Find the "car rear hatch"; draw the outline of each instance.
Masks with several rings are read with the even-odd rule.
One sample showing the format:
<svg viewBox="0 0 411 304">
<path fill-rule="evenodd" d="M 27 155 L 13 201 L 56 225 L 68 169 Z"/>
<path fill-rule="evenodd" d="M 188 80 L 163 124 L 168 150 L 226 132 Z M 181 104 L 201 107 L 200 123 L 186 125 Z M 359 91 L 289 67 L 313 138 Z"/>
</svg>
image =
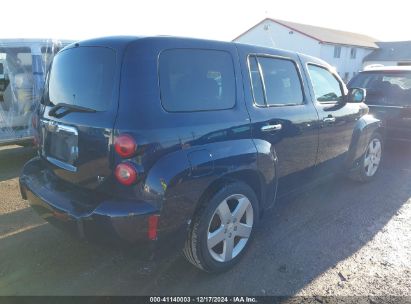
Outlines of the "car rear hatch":
<svg viewBox="0 0 411 304">
<path fill-rule="evenodd" d="M 102 186 L 111 174 L 112 170 L 110 149 L 112 140 L 113 128 L 115 122 L 117 111 L 119 76 L 119 54 L 115 49 L 101 46 L 81 46 L 77 44 L 62 51 L 55 57 L 47 79 L 40 122 L 40 131 L 41 135 L 40 152 L 48 167 L 60 179 L 76 186 L 91 189 L 95 189 Z"/>
</svg>

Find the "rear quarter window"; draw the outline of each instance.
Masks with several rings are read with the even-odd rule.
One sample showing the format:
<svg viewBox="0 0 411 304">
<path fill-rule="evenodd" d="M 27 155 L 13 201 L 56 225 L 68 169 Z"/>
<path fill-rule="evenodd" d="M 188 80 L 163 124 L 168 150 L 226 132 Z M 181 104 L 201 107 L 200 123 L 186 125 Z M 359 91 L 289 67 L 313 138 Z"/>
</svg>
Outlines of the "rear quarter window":
<svg viewBox="0 0 411 304">
<path fill-rule="evenodd" d="M 171 112 L 182 112 L 201 111 L 220 110 L 232 108 L 235 103 L 235 79 L 234 68 L 232 58 L 230 53 L 224 51 L 214 50 L 190 49 L 172 49 L 163 51 L 160 55 L 159 64 L 159 74 L 161 97 L 162 104 L 165 110 Z"/>
</svg>

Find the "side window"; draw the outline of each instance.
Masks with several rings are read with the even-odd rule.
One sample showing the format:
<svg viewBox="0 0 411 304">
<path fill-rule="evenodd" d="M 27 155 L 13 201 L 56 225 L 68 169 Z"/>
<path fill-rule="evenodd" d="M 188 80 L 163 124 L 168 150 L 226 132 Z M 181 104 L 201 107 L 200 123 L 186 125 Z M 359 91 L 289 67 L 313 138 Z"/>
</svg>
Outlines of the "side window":
<svg viewBox="0 0 411 304">
<path fill-rule="evenodd" d="M 162 52 L 159 61 L 159 73 L 161 97 L 163 107 L 168 111 L 173 112 L 183 112 L 213 110 L 229 109 L 233 107 L 235 103 L 235 79 L 233 62 L 230 54 L 224 51 L 192 49 L 171 49 Z"/>
<path fill-rule="evenodd" d="M 334 75 L 325 68 L 309 64 L 308 69 L 309 73 L 313 87 L 316 99 L 320 102 L 337 102 L 342 100 L 343 95 L 340 82 L 336 79 Z"/>
<path fill-rule="evenodd" d="M 249 62 L 250 72 L 252 84 L 252 88 L 254 100 L 256 104 L 261 106 L 265 106 L 265 102 L 264 91 L 262 80 L 261 78 L 259 69 L 258 62 L 255 56 L 250 56 L 249 58 Z"/>
<path fill-rule="evenodd" d="M 275 58 L 263 56 L 258 56 L 251 60 L 257 60 L 261 68 L 262 75 L 255 70 L 252 69 L 253 66 L 250 61 L 250 67 L 252 76 L 253 84 L 253 88 L 255 101 L 258 105 L 261 104 L 261 94 L 259 91 L 258 81 L 253 78 L 259 79 L 260 77 L 263 81 L 263 87 L 265 91 L 265 104 L 268 106 L 293 105 L 302 104 L 304 100 L 303 97 L 302 87 L 295 63 L 292 61 L 287 59 Z M 258 85 L 254 88 L 254 84 Z"/>
</svg>

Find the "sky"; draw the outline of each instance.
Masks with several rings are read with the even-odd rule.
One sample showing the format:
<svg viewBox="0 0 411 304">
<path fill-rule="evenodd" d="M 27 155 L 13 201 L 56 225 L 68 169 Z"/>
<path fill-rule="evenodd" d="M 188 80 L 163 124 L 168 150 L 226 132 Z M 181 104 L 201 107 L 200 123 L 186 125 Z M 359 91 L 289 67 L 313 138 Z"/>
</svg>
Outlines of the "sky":
<svg viewBox="0 0 411 304">
<path fill-rule="evenodd" d="M 360 33 L 384 41 L 411 40 L 411 1 L 397 0 L 383 1 L 337 0 L 309 0 L 305 1 L 287 0 L 251 0 L 247 1 L 189 0 L 162 1 L 158 0 L 135 1 L 123 0 L 98 1 L 76 0 L 63 1 L 41 0 L 32 1 L 28 0 L 6 0 L 2 5 L 0 38 L 46 38 L 79 40 L 96 37 L 116 35 L 172 35 L 230 41 L 266 17 Z"/>
</svg>

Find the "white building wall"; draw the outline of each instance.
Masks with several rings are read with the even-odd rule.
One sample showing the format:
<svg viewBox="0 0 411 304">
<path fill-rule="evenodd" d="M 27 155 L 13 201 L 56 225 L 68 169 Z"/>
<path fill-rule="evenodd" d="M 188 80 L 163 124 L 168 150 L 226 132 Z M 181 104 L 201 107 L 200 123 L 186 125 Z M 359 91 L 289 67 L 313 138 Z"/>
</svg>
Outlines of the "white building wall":
<svg viewBox="0 0 411 304">
<path fill-rule="evenodd" d="M 362 68 L 362 63 L 365 56 L 372 52 L 373 50 L 354 46 L 349 46 L 337 45 L 341 47 L 341 51 L 340 58 L 334 58 L 334 50 L 336 45 L 328 44 L 322 44 L 321 47 L 320 58 L 324 60 L 336 68 L 337 71 L 344 80 L 348 80 L 352 78 L 354 74 L 359 72 Z M 356 47 L 356 58 L 352 59 L 351 56 L 351 49 Z"/>
<path fill-rule="evenodd" d="M 237 42 L 256 45 L 266 47 L 284 49 L 307 54 L 312 56 L 319 57 L 320 55 L 321 46 L 318 41 L 297 32 L 291 30 L 279 24 L 267 20 L 249 31 L 235 40 Z"/>
<path fill-rule="evenodd" d="M 272 21 L 266 20 L 235 40 L 237 42 L 256 45 L 266 47 L 278 48 L 298 52 L 320 58 L 324 60 L 336 68 L 341 77 L 347 81 L 353 77 L 354 73 L 359 72 L 362 68 L 362 61 L 365 56 L 372 52 L 372 49 L 356 47 L 356 59 L 351 59 L 350 52 L 352 47 L 341 45 L 341 53 L 340 58 L 334 58 L 334 49 L 335 45 L 329 44 L 323 44 L 315 39 L 291 30 L 288 28 Z M 346 78 L 346 73 L 348 73 Z"/>
</svg>

